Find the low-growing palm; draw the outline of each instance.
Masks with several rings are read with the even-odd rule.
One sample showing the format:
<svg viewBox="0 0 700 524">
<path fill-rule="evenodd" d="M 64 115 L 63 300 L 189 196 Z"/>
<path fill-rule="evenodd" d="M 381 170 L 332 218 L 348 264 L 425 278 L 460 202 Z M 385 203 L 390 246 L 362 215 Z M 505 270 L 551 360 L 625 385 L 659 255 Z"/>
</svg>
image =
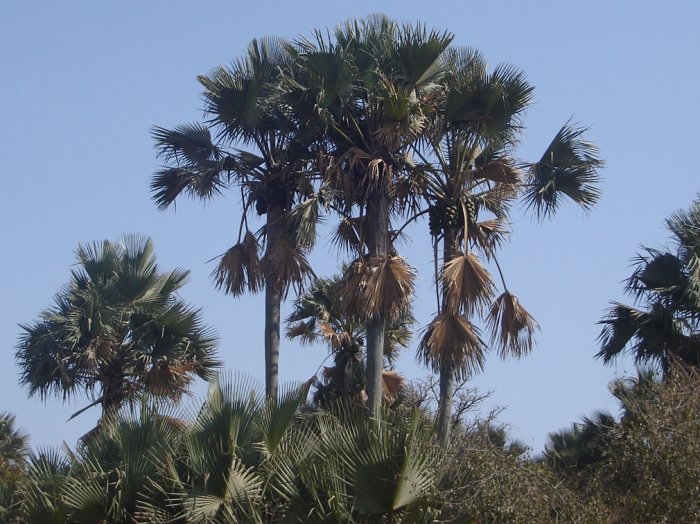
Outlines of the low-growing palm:
<svg viewBox="0 0 700 524">
<path fill-rule="evenodd" d="M 163 271 L 158 266 L 150 240 L 139 236 L 125 236 L 121 241 L 97 243 L 79 247 L 77 251 L 78 266 L 72 270 L 71 282 L 56 295 L 54 306 L 44 311 L 35 323 L 22 326 L 23 332 L 18 343 L 16 356 L 21 372 L 21 383 L 28 387 L 30 396 L 39 395 L 42 399 L 52 394 L 68 399 L 81 391 L 98 397 L 86 408 L 100 404 L 103 417 L 113 415 L 125 404 L 130 404 L 144 394 L 175 400 L 179 399 L 195 376 L 208 379 L 219 364 L 215 357 L 216 339 L 211 331 L 202 325 L 200 312 L 185 303 L 176 293 L 188 279 L 188 272 L 183 270 Z"/>
</svg>

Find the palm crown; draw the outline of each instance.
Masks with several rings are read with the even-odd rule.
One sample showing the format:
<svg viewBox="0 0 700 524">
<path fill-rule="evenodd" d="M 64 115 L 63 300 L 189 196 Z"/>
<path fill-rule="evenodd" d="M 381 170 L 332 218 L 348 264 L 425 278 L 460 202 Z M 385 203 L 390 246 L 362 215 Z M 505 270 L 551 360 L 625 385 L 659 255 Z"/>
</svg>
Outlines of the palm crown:
<svg viewBox="0 0 700 524">
<path fill-rule="evenodd" d="M 207 379 L 219 364 L 215 357 L 216 339 L 211 331 L 202 325 L 199 312 L 177 297 L 176 292 L 187 280 L 188 272 L 181 270 L 162 272 L 156 262 L 151 241 L 137 236 L 126 236 L 120 243 L 105 242 L 79 247 L 77 251 L 78 267 L 73 270 L 70 283 L 56 295 L 56 304 L 42 313 L 40 319 L 33 324 L 22 326 L 24 333 L 19 342 L 16 355 L 22 372 L 21 382 L 29 387 L 30 395 L 61 395 L 66 399 L 80 390 L 98 393 L 98 398 L 91 405 L 101 404 L 105 414 L 133 401 L 144 393 L 176 399 L 185 391 L 194 374 Z"/>
</svg>

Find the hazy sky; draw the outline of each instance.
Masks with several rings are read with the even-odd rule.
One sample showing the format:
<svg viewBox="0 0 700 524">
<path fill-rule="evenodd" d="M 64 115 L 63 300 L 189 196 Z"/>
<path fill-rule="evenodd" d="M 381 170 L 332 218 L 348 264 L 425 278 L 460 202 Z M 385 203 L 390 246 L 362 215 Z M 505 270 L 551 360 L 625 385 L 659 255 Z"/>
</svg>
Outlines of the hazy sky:
<svg viewBox="0 0 700 524">
<path fill-rule="evenodd" d="M 485 407 L 504 406 L 501 420 L 511 425 L 512 434 L 539 451 L 548 435 L 598 408 L 616 409 L 606 387 L 614 376 L 634 371 L 626 361 L 607 368 L 594 358 L 600 319 L 611 300 L 622 300 L 620 283 L 629 273 L 629 265 L 640 244 L 656 246 L 666 241 L 663 220 L 675 210 L 687 206 L 699 191 L 698 168 L 693 164 L 699 138 L 700 106 L 694 101 L 700 90 L 700 3 L 689 0 L 656 4 L 631 1 L 541 2 L 413 2 L 381 1 L 325 2 L 123 1 L 117 2 L 4 0 L 0 5 L 0 229 L 2 244 L 0 280 L 0 410 L 12 410 L 37 446 L 71 444 L 94 424 L 99 414 L 96 408 L 67 423 L 68 415 L 88 402 L 84 398 L 65 405 L 60 398 L 30 399 L 19 385 L 14 355 L 20 324 L 32 322 L 68 279 L 76 244 L 136 232 L 152 236 L 162 268 L 189 267 L 193 275 L 182 296 L 203 309 L 205 321 L 218 330 L 224 365 L 263 378 L 262 343 L 263 297 L 232 299 L 213 290 L 208 262 L 235 242 L 240 200 L 235 192 L 207 204 L 182 201 L 175 210 L 159 212 L 149 198 L 148 183 L 158 164 L 148 130 L 155 124 L 167 127 L 200 119 L 202 103 L 196 77 L 241 55 L 252 37 L 274 35 L 290 38 L 373 12 L 454 32 L 455 44 L 478 47 L 493 66 L 504 61 L 521 68 L 535 87 L 536 104 L 529 110 L 519 156 L 534 161 L 569 117 L 591 127 L 587 136 L 598 144 L 605 162 L 602 202 L 589 214 L 567 204 L 553 220 L 540 224 L 517 208 L 513 214 L 513 240 L 503 248 L 501 263 L 510 286 L 542 326 L 534 352 L 523 360 L 501 362 L 494 354 L 472 385 L 495 392 Z M 420 223 L 400 251 L 420 273 L 415 306 L 420 330 L 435 311 L 427 223 Z M 308 379 L 326 355 L 324 348 L 307 348 L 284 340 L 281 357 L 281 380 Z M 322 274 L 332 274 L 340 263 L 326 237 L 313 258 Z M 413 379 L 427 375 L 411 348 L 404 353 L 397 370 Z M 194 394 L 201 397 L 205 387 L 199 383 Z"/>
</svg>

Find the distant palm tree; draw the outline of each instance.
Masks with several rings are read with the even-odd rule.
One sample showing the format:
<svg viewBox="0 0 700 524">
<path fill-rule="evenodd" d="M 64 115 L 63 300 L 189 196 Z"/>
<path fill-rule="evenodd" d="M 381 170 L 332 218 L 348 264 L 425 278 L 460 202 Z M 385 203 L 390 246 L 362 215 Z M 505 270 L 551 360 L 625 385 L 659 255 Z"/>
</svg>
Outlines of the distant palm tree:
<svg viewBox="0 0 700 524">
<path fill-rule="evenodd" d="M 108 241 L 81 246 L 77 250 L 78 267 L 72 270 L 70 283 L 56 295 L 54 306 L 44 311 L 35 323 L 22 326 L 23 331 L 17 347 L 16 357 L 21 371 L 21 383 L 29 388 L 29 395 L 72 397 L 80 391 L 97 394 L 97 399 L 74 416 L 95 405 L 101 405 L 103 418 L 114 415 L 125 404 L 131 404 L 145 393 L 174 400 L 181 398 L 195 375 L 208 379 L 219 363 L 215 358 L 216 340 L 212 332 L 202 325 L 199 312 L 177 297 L 176 293 L 185 284 L 189 273 L 183 270 L 164 272 L 158 267 L 151 240 L 132 235 L 114 243 Z"/>
<path fill-rule="evenodd" d="M 601 348 L 596 356 L 607 364 L 626 351 L 632 354 L 636 362 L 659 364 L 664 371 L 668 371 L 674 358 L 696 367 L 700 365 L 700 200 L 695 200 L 688 211 L 679 211 L 665 222 L 672 236 L 672 244 L 667 250 L 646 248 L 635 258 L 636 266 L 624 289 L 635 299 L 635 307 L 614 302 L 606 317 L 599 322 L 604 326 L 599 337 Z"/>
<path fill-rule="evenodd" d="M 401 26 L 382 15 L 342 23 L 331 37 L 317 31 L 312 38 L 296 41 L 296 63 L 300 66 L 302 80 L 289 92 L 301 101 L 311 101 L 315 111 L 315 125 L 325 131 L 325 154 L 318 165 L 329 189 L 334 192 L 334 206 L 346 220 L 354 221 L 359 229 L 359 242 L 346 274 L 345 308 L 365 320 L 367 334 L 367 392 L 370 411 L 378 414 L 381 401 L 381 385 L 385 324 L 408 306 L 413 287 L 412 273 L 402 258 L 396 256 L 390 237 L 390 216 L 410 203 L 415 192 L 410 177 L 410 147 L 422 135 L 442 70 L 439 59 L 453 37 L 449 34 L 426 30 L 422 25 Z"/>
<path fill-rule="evenodd" d="M 28 445 L 29 435 L 21 429 L 15 427 L 16 416 L 8 412 L 2 412 L 0 415 L 0 483 L 9 471 L 22 468 Z"/>
<path fill-rule="evenodd" d="M 292 339 L 298 339 L 305 343 L 325 342 L 330 349 L 334 365 L 323 368 L 322 381 L 318 383 L 314 399 L 317 403 L 328 405 L 340 398 L 361 399 L 365 392 L 366 377 L 364 361 L 364 355 L 366 335 L 365 324 L 362 319 L 347 313 L 344 309 L 339 296 L 340 277 L 329 279 L 316 279 L 305 293 L 296 300 L 293 311 L 287 319 L 287 336 Z M 400 349 L 408 346 L 411 338 L 410 326 L 415 321 L 407 310 L 401 317 L 387 324 L 384 339 L 384 357 L 390 363 L 394 361 Z M 384 371 L 382 377 L 382 389 L 385 399 L 396 400 L 404 380 L 394 371 Z"/>
<path fill-rule="evenodd" d="M 591 417 L 583 416 L 581 422 L 572 424 L 571 429 L 557 432 L 550 434 L 544 452 L 544 458 L 554 468 L 565 474 L 577 473 L 592 465 L 597 464 L 604 460 L 606 449 L 618 424 L 614 416 L 606 412 L 598 411 Z"/>
<path fill-rule="evenodd" d="M 212 74 L 198 78 L 204 88 L 205 110 L 210 117 L 206 124 L 181 125 L 172 130 L 156 127 L 153 132 L 159 154 L 168 164 L 153 177 L 151 185 L 154 200 L 161 209 L 168 208 L 182 193 L 202 200 L 217 197 L 225 188 L 239 188 L 243 199 L 243 209 L 236 244 L 220 257 L 214 276 L 217 288 L 236 296 L 248 291 L 255 293 L 265 288 L 265 331 L 264 335 L 266 388 L 268 396 L 275 397 L 278 383 L 281 303 L 290 286 L 299 286 L 312 272 L 305 255 L 315 240 L 316 206 L 305 205 L 291 213 L 297 203 L 314 193 L 308 174 L 313 139 L 303 134 L 294 114 L 295 108 L 285 104 L 279 96 L 282 80 L 293 69 L 283 41 L 273 39 L 253 40 L 246 55 L 229 67 L 219 67 Z M 266 216 L 265 226 L 255 234 L 250 229 L 249 219 L 252 212 Z M 264 256 L 260 256 L 260 242 L 265 244 Z M 247 150 L 235 149 L 231 146 L 251 148 Z M 212 132 L 218 139 L 213 141 Z"/>
</svg>

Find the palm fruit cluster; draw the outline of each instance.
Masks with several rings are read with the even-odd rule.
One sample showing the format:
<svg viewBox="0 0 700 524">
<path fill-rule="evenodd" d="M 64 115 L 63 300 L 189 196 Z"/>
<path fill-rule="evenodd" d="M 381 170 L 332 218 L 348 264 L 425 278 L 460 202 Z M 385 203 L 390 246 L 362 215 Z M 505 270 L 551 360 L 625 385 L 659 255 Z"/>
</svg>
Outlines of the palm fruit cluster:
<svg viewBox="0 0 700 524">
<path fill-rule="evenodd" d="M 429 228 L 431 236 L 438 236 L 447 228 L 462 225 L 464 219 L 461 204 L 447 204 L 442 202 L 429 206 L 428 210 L 429 222 Z M 468 214 L 468 218 L 469 223 L 476 223 L 476 207 L 474 203 L 471 199 L 467 199 L 465 203 L 465 207 Z"/>
</svg>

